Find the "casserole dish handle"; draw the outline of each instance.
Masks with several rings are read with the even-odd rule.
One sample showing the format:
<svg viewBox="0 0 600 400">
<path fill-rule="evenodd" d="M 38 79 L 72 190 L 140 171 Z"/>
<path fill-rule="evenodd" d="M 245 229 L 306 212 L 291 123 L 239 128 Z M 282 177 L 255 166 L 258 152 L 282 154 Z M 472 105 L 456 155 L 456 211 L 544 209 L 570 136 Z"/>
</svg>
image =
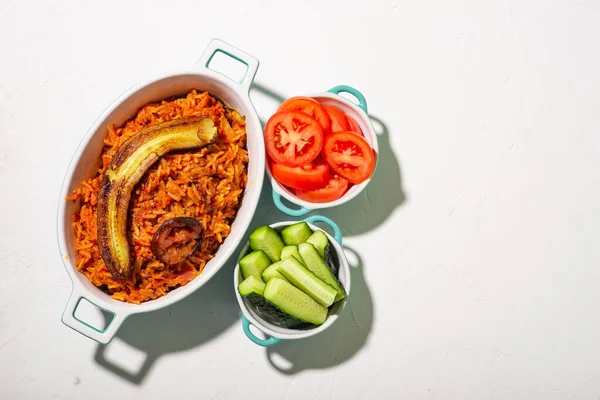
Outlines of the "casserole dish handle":
<svg viewBox="0 0 600 400">
<path fill-rule="evenodd" d="M 242 324 L 244 332 L 249 339 L 254 343 L 264 347 L 269 347 L 274 345 L 280 342 L 282 340 L 274 337 L 270 337 L 267 339 L 261 339 L 254 335 L 250 329 L 251 322 L 242 314 Z"/>
<path fill-rule="evenodd" d="M 351 95 L 357 99 L 358 105 L 364 112 L 368 114 L 368 111 L 366 99 L 362 93 L 356 89 L 352 87 L 345 85 L 339 85 L 329 90 L 329 92 L 338 95 L 341 93 L 347 93 Z"/>
<path fill-rule="evenodd" d="M 99 306 L 79 292 L 76 287 L 74 287 L 61 319 L 64 324 L 78 332 L 102 344 L 108 344 L 112 339 L 121 325 L 130 314 L 126 312 L 121 311 L 117 313 Z M 113 315 L 113 318 L 104 330 L 100 330 L 80 319 L 74 314 L 83 298 L 95 306 Z"/>
<path fill-rule="evenodd" d="M 298 217 L 304 216 L 312 211 L 311 209 L 308 209 L 302 206 L 298 209 L 292 209 L 285 205 L 282 201 L 282 196 L 273 189 L 272 190 L 272 197 L 275 205 L 280 211 L 289 216 Z"/>
<path fill-rule="evenodd" d="M 253 56 L 219 39 L 213 39 L 209 44 L 197 63 L 202 68 L 209 69 L 209 65 L 213 58 L 218 53 L 222 53 L 236 60 L 245 65 L 247 69 L 242 81 L 238 83 L 248 93 L 250 86 L 253 81 L 259 66 L 259 61 Z"/>
<path fill-rule="evenodd" d="M 341 230 L 337 224 L 332 220 L 324 216 L 318 215 L 313 215 L 303 220 L 306 222 L 313 224 L 316 222 L 322 222 L 330 226 L 334 233 L 333 237 L 338 244 L 342 245 L 342 234 Z"/>
</svg>

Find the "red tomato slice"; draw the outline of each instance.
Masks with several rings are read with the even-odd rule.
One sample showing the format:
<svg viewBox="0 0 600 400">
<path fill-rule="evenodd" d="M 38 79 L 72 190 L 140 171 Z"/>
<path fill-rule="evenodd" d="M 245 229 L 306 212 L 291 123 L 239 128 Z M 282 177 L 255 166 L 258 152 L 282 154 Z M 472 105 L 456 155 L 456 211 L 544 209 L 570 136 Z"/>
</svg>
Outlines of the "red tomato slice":
<svg viewBox="0 0 600 400">
<path fill-rule="evenodd" d="M 316 203 L 323 203 L 337 200 L 345 194 L 349 186 L 348 181 L 336 175 L 331 178 L 325 187 L 311 191 L 306 191 L 296 190 L 295 195 L 299 198 L 306 201 Z"/>
<path fill-rule="evenodd" d="M 279 107 L 277 111 L 290 110 L 295 110 L 304 112 L 317 120 L 321 126 L 324 136 L 330 132 L 330 120 L 325 108 L 320 103 L 313 99 L 308 97 L 296 96 L 297 97 L 292 97 L 284 101 Z"/>
<path fill-rule="evenodd" d="M 334 171 L 352 183 L 358 184 L 361 183 L 370 177 L 373 171 L 375 163 L 375 155 L 372 149 L 364 138 L 352 132 L 337 132 L 329 135 L 325 140 L 322 151 L 326 161 L 332 169 Z"/>
<path fill-rule="evenodd" d="M 286 186 L 305 191 L 309 191 L 319 189 L 325 187 L 331 177 L 329 167 L 322 159 L 318 158 L 313 162 L 300 167 L 291 167 L 275 162 L 270 162 L 270 169 L 273 176 L 278 182 Z"/>
<path fill-rule="evenodd" d="M 356 121 L 351 117 L 348 115 L 346 115 L 347 120 L 349 125 L 349 130 L 362 136 L 364 136 L 360 127 Z"/>
<path fill-rule="evenodd" d="M 323 132 L 321 127 L 317 121 L 306 113 L 299 111 L 288 111 L 276 112 L 268 121 L 265 127 L 264 138 L 267 152 L 274 161 L 291 167 L 302 166 L 314 160 L 319 154 L 322 148 L 323 140 Z"/>
<path fill-rule="evenodd" d="M 331 132 L 334 133 L 340 131 L 346 131 L 351 130 L 346 116 L 342 110 L 334 106 L 324 106 L 331 120 Z"/>
</svg>

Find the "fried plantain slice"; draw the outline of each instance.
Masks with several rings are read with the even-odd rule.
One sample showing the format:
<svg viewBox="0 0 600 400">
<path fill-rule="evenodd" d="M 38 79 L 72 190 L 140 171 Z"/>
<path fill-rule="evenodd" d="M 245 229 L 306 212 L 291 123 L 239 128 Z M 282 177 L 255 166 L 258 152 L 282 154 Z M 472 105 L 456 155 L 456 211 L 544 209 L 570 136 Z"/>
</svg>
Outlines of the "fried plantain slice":
<svg viewBox="0 0 600 400">
<path fill-rule="evenodd" d="M 113 157 L 107 169 L 103 175 L 99 190 L 97 214 L 97 227 L 98 243 L 100 254 L 106 265 L 108 270 L 117 281 L 124 281 L 131 277 L 132 260 L 130 254 L 130 246 L 127 236 L 127 220 L 130 197 L 134 187 L 149 168 L 162 156 L 170 152 L 195 149 L 200 148 L 216 141 L 218 135 L 213 120 L 208 116 L 199 117 L 183 118 L 161 123 L 144 129 L 123 143 Z"/>
</svg>

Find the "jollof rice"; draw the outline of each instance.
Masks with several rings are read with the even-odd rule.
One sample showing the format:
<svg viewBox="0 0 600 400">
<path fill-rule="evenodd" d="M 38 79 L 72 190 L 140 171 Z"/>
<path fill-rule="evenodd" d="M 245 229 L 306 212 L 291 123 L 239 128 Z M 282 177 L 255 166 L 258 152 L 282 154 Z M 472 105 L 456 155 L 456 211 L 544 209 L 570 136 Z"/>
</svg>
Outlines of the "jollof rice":
<svg viewBox="0 0 600 400">
<path fill-rule="evenodd" d="M 206 264 L 214 255 L 225 238 L 229 235 L 232 223 L 239 208 L 242 194 L 247 182 L 247 162 L 245 119 L 236 111 L 226 107 L 207 93 L 192 91 L 185 97 L 144 106 L 134 118 L 124 123 L 121 127 L 109 126 L 102 155 L 102 166 L 93 178 L 84 180 L 68 199 L 80 202 L 81 209 L 73 215 L 73 227 L 75 234 L 76 268 L 95 285 L 115 299 L 136 304 L 163 296 L 173 289 L 187 284 L 202 272 Z M 115 280 L 105 266 L 98 249 L 96 211 L 98 191 L 101 176 L 120 145 L 143 128 L 162 122 L 180 118 L 201 115 L 211 116 L 218 129 L 219 137 L 216 143 L 195 151 L 169 154 L 163 157 L 148 170 L 132 194 L 129 209 L 128 228 L 134 256 L 134 273 L 130 281 L 120 282 Z M 206 230 L 200 250 L 177 266 L 166 266 L 153 255 L 150 244 L 153 235 L 163 222 L 169 219 L 182 216 L 197 218 Z"/>
</svg>

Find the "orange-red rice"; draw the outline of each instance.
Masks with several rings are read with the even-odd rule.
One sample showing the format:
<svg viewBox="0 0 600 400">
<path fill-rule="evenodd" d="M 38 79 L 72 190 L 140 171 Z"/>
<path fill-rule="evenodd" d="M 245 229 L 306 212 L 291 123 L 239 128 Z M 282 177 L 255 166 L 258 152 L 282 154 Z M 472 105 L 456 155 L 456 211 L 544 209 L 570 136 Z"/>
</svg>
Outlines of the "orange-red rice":
<svg viewBox="0 0 600 400">
<path fill-rule="evenodd" d="M 248 156 L 246 148 L 246 136 L 245 119 L 236 111 L 228 108 L 208 94 L 191 91 L 186 97 L 145 105 L 136 116 L 119 127 L 109 126 L 102 155 L 102 167 L 93 178 L 84 180 L 68 199 L 81 202 L 81 210 L 73 215 L 73 228 L 75 233 L 76 267 L 95 285 L 115 299 L 138 304 L 164 295 L 174 288 L 185 285 L 202 273 L 205 264 L 213 257 L 222 242 L 230 233 L 231 225 L 239 208 L 243 191 L 246 185 Z M 132 194 L 129 211 L 128 228 L 135 258 L 133 278 L 126 282 L 117 282 L 108 271 L 99 253 L 97 242 L 96 204 L 101 176 L 117 149 L 122 143 L 145 127 L 158 123 L 179 118 L 199 115 L 210 115 L 218 128 L 219 138 L 216 143 L 196 151 L 165 155 L 148 170 Z M 180 216 L 192 217 L 201 221 L 205 229 L 205 235 L 201 248 L 189 258 L 176 267 L 166 265 L 155 258 L 150 248 L 150 240 L 157 229 L 165 220 Z"/>
</svg>

